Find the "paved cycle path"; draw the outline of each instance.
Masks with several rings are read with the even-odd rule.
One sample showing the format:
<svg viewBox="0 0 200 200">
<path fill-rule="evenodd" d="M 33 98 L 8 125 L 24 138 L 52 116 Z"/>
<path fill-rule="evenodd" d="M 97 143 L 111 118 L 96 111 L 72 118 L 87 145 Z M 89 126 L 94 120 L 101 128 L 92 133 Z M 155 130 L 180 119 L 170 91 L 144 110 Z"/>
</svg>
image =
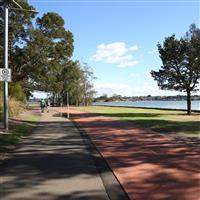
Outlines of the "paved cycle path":
<svg viewBox="0 0 200 200">
<path fill-rule="evenodd" d="M 91 155 L 87 148 L 87 146 L 79 131 L 71 122 L 55 113 L 44 113 L 40 122 L 31 135 L 23 139 L 19 145 L 19 147 L 9 154 L 9 158 L 4 161 L 0 165 L 0 200 L 80 200 L 108 200 L 109 198 Z"/>
<path fill-rule="evenodd" d="M 131 200 L 200 200 L 200 149 L 196 146 L 189 146 L 174 140 L 166 136 L 157 133 L 150 130 L 135 126 L 130 121 L 115 120 L 109 117 L 97 116 L 93 114 L 82 112 L 75 108 L 70 108 L 70 114 L 73 119 L 82 126 L 98 149 L 107 161 L 109 165 L 129 196 Z"/>
</svg>

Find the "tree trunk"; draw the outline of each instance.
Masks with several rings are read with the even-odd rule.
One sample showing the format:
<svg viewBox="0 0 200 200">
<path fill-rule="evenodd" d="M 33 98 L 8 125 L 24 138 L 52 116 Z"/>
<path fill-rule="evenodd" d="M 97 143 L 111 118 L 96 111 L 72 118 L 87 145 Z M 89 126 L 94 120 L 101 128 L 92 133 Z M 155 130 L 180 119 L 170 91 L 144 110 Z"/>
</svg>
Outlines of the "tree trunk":
<svg viewBox="0 0 200 200">
<path fill-rule="evenodd" d="M 191 91 L 189 90 L 187 90 L 187 114 L 190 115 L 191 115 Z"/>
</svg>

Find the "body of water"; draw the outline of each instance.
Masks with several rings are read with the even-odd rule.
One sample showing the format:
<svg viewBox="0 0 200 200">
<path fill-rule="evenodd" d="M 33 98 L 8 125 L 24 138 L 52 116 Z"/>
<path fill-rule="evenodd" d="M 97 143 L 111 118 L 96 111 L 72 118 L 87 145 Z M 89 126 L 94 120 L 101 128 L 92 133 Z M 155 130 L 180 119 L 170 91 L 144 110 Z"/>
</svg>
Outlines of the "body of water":
<svg viewBox="0 0 200 200">
<path fill-rule="evenodd" d="M 174 109 L 187 109 L 187 102 L 185 101 L 129 101 L 125 102 L 97 102 L 92 105 L 98 105 L 113 106 L 138 107 L 156 108 Z M 192 110 L 200 110 L 200 102 L 199 100 L 197 101 L 192 101 L 191 104 Z"/>
</svg>

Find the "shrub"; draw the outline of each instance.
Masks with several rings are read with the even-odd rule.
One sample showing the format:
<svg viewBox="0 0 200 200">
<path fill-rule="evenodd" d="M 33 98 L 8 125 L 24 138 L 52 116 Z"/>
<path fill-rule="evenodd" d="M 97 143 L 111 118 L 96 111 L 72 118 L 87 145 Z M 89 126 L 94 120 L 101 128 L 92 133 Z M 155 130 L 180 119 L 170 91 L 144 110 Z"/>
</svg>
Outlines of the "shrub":
<svg viewBox="0 0 200 200">
<path fill-rule="evenodd" d="M 0 121 L 2 121 L 3 111 L 3 100 L 1 94 L 0 96 Z"/>
<path fill-rule="evenodd" d="M 20 101 L 18 101 L 14 98 L 9 98 L 9 116 L 12 117 L 18 116 L 19 114 L 25 110 L 25 106 L 24 103 L 23 103 Z"/>
<path fill-rule="evenodd" d="M 25 105 L 20 101 L 18 101 L 14 98 L 9 98 L 9 117 L 13 117 L 17 116 L 22 112 L 25 110 Z M 0 97 L 0 121 L 4 120 L 3 119 L 3 99 L 4 98 Z"/>
<path fill-rule="evenodd" d="M 20 84 L 19 83 L 15 83 L 11 82 L 10 84 L 9 82 L 9 97 L 14 98 L 18 101 L 20 101 L 24 102 L 26 100 L 26 96 Z"/>
<path fill-rule="evenodd" d="M 25 109 L 24 103 L 26 99 L 26 97 L 20 84 L 18 83 L 11 82 L 10 84 L 9 82 L 9 117 L 13 117 L 18 115 L 20 113 Z M 0 121 L 2 121 L 3 117 L 3 84 L 4 83 L 0 82 Z"/>
</svg>

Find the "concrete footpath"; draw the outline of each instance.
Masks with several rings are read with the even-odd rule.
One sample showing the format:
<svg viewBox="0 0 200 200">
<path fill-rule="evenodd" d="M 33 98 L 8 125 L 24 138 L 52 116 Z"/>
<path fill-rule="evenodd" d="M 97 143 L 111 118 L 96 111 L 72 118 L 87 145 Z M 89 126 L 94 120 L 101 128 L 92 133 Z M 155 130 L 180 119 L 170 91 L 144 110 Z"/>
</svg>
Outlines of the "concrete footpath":
<svg viewBox="0 0 200 200">
<path fill-rule="evenodd" d="M 23 139 L 19 145 L 9 156 L 7 160 L 0 164 L 0 200 L 67 200 L 109 200 L 113 194 L 115 199 L 127 199 L 123 198 L 121 193 L 117 194 L 114 191 L 119 189 L 119 185 L 115 182 L 114 177 L 107 167 L 102 167 L 102 162 L 100 156 L 95 153 L 91 153 L 91 148 L 90 143 L 76 127 L 69 121 L 65 118 L 60 117 L 58 113 L 54 112 L 42 114 L 42 119 L 31 135 Z M 109 181 L 105 183 L 102 177 L 110 177 Z M 97 159 L 100 164 L 96 165 Z"/>
</svg>

